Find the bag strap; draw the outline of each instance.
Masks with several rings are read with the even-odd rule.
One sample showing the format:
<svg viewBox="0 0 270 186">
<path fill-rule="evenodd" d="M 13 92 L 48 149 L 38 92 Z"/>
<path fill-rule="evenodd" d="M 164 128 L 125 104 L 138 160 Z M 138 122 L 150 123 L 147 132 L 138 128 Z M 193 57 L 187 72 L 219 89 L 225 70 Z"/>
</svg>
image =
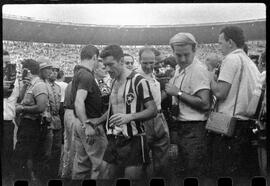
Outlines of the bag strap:
<svg viewBox="0 0 270 186">
<path fill-rule="evenodd" d="M 236 96 L 234 107 L 233 113 L 233 117 L 235 115 L 236 107 L 239 94 L 240 84 L 242 79 L 243 69 L 243 61 L 241 57 L 239 55 L 241 62 L 241 67 L 240 71 L 239 80 L 237 91 Z"/>
</svg>

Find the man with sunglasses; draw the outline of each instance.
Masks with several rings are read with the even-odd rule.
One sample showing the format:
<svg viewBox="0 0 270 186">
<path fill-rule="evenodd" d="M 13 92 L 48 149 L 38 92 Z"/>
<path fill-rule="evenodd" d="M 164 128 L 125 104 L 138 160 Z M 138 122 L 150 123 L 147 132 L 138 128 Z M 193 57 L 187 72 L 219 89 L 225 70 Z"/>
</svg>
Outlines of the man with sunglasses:
<svg viewBox="0 0 270 186">
<path fill-rule="evenodd" d="M 124 56 L 124 65 L 127 69 L 132 70 L 134 69 L 134 65 L 133 67 L 134 63 L 134 59 L 133 56 L 132 56 L 129 54 L 125 53 Z"/>
</svg>

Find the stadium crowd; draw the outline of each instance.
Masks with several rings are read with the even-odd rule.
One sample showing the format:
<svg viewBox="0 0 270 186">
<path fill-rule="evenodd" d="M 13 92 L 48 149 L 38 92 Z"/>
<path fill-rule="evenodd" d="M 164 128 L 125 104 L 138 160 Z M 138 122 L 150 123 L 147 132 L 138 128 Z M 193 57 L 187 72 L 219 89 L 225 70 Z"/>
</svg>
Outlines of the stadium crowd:
<svg viewBox="0 0 270 186">
<path fill-rule="evenodd" d="M 4 40 L 3 43 L 5 49 L 10 52 L 12 62 L 17 64 L 18 71 L 21 71 L 21 63 L 20 63 L 23 59 L 32 58 L 34 59 L 41 55 L 49 57 L 51 61 L 64 71 L 66 76 L 73 76 L 73 70 L 74 66 L 78 63 L 79 57 L 79 53 L 84 45 L 59 44 L 55 43 L 38 43 L 32 42 L 14 41 L 10 41 Z M 196 55 L 201 61 L 205 61 L 208 53 L 213 53 L 220 54 L 217 43 L 210 44 L 197 44 L 197 50 Z M 251 54 L 257 54 L 262 53 L 262 51 L 265 47 L 265 41 L 248 41 L 247 43 L 249 50 Z M 121 46 L 124 52 L 129 54 L 134 57 L 135 62 L 135 66 L 139 66 L 138 59 L 138 55 L 139 49 L 144 46 Z M 170 56 L 172 51 L 169 45 L 159 45 L 155 46 L 152 46 L 162 53 L 163 58 Z M 96 47 L 101 51 L 104 46 L 100 45 Z"/>
<path fill-rule="evenodd" d="M 123 177 L 136 180 L 140 180 L 144 183 L 152 177 L 163 177 L 172 184 L 173 178 L 197 177 L 214 179 L 221 176 L 230 176 L 236 178 L 268 175 L 267 169 L 265 136 L 266 114 L 265 52 L 260 53 L 257 66 L 243 49 L 245 42 L 243 30 L 235 26 L 227 26 L 222 29 L 216 37 L 220 44 L 198 44 L 195 37 L 189 33 L 178 33 L 171 38 L 168 46 L 160 46 L 122 47 L 118 45 L 99 46 L 89 45 L 73 45 L 4 41 L 3 61 L 4 115 L 1 158 L 3 185 L 13 184 L 12 180 L 27 179 L 33 183 L 44 184 L 50 179 L 78 180 L 93 179 L 114 179 Z M 228 129 L 231 133 L 211 128 L 214 125 L 230 123 Z M 72 81 L 68 83 L 64 81 L 66 75 L 72 75 Z M 20 62 L 16 76 L 16 67 L 12 62 Z M 230 118 L 226 123 L 222 117 Z M 15 134 L 13 128 L 18 128 Z M 224 114 L 218 116 L 214 113 Z"/>
</svg>

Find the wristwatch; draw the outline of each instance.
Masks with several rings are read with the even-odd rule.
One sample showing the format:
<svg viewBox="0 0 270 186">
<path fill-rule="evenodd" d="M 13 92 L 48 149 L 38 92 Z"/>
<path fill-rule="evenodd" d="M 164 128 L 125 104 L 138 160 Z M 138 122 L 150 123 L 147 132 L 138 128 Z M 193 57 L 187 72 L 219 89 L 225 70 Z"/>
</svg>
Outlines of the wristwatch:
<svg viewBox="0 0 270 186">
<path fill-rule="evenodd" d="M 177 98 L 178 96 L 178 99 L 180 99 L 183 93 L 184 92 L 180 91 L 176 94 L 178 94 Z"/>
</svg>

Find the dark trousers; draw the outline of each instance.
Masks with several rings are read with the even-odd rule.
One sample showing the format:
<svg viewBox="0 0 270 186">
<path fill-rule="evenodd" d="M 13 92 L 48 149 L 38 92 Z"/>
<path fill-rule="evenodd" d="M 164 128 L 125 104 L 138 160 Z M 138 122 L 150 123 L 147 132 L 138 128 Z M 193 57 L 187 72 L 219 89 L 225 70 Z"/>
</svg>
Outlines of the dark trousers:
<svg viewBox="0 0 270 186">
<path fill-rule="evenodd" d="M 13 146 L 14 128 L 14 123 L 11 121 L 3 121 L 3 130 L 1 135 L 2 139 L 1 138 L 2 143 L 1 150 L 1 156 L 2 174 L 3 184 L 7 182 L 6 181 L 13 179 L 11 178 L 13 169 L 12 162 L 13 162 L 12 157 L 13 159 Z"/>
<path fill-rule="evenodd" d="M 15 156 L 16 178 L 19 179 L 29 179 L 30 177 L 30 173 L 36 170 L 37 166 L 36 168 L 37 159 L 36 159 L 40 140 L 41 132 L 40 120 L 33 120 L 25 118 L 22 118 L 19 125 L 17 133 L 17 141 L 14 154 Z"/>
<path fill-rule="evenodd" d="M 175 169 L 176 174 L 178 177 L 197 176 L 204 176 L 206 167 L 206 154 L 207 150 L 206 143 L 206 138 L 205 121 L 187 121 L 183 122 L 179 121 L 176 122 L 177 126 L 177 130 L 176 141 L 175 141 L 178 147 L 178 157 Z"/>
<path fill-rule="evenodd" d="M 40 163 L 41 167 L 40 168 L 42 171 L 42 175 L 39 176 L 44 178 L 41 179 L 57 179 L 59 175 L 58 174 L 60 164 L 61 152 L 61 148 L 62 130 L 60 129 L 57 130 L 47 129 L 41 144 L 39 152 L 40 153 L 39 158 Z"/>
<path fill-rule="evenodd" d="M 252 145 L 251 140 L 252 132 L 249 121 L 238 121 L 235 129 L 233 137 L 228 137 L 213 133 L 208 136 L 211 138 L 212 144 L 210 141 L 209 145 L 211 161 L 211 175 L 218 177 L 222 176 L 245 177 L 254 176 L 259 175 L 258 168 L 257 147 Z"/>
</svg>

